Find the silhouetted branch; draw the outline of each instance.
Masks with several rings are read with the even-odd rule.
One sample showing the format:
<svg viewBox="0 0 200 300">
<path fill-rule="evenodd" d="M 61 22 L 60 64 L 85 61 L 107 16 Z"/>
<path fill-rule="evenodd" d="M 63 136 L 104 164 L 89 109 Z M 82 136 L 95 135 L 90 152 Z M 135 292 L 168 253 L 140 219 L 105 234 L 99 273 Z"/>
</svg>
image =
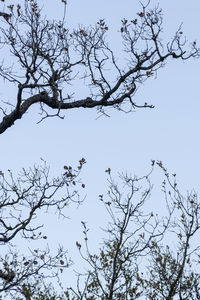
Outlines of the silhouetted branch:
<svg viewBox="0 0 200 300">
<path fill-rule="evenodd" d="M 121 67 L 114 52 L 109 46 L 106 40 L 106 34 L 109 30 L 104 20 L 100 20 L 94 27 L 80 27 L 76 30 L 69 30 L 63 20 L 59 22 L 47 20 L 41 15 L 41 11 L 35 1 L 26 0 L 24 10 L 18 4 L 16 13 L 13 6 L 9 6 L 11 16 L 7 21 L 7 25 L 1 26 L 1 40 L 2 52 L 5 47 L 14 57 L 12 67 L 1 65 L 0 76 L 4 79 L 16 84 L 18 88 L 16 99 L 8 100 L 15 107 L 0 121 L 0 134 L 14 124 L 16 120 L 20 119 L 29 108 L 36 103 L 40 104 L 41 114 L 45 114 L 45 118 L 51 115 L 45 107 L 58 111 L 53 116 L 60 116 L 60 111 L 76 108 L 95 108 L 103 114 L 106 108 L 111 107 L 122 110 L 129 106 L 128 111 L 138 108 L 153 108 L 153 105 L 136 103 L 135 93 L 141 84 L 156 73 L 158 69 L 164 66 L 169 58 L 186 60 L 190 58 L 199 56 L 199 50 L 194 41 L 190 50 L 186 49 L 186 41 L 180 27 L 171 42 L 164 43 L 161 37 L 162 31 L 162 12 L 160 8 L 148 9 L 148 5 L 142 7 L 142 11 L 137 14 L 137 18 L 132 20 L 123 19 L 120 31 L 127 62 Z M 74 84 L 88 86 L 88 96 L 79 99 L 75 92 L 69 93 L 69 87 Z M 5 113 L 6 109 L 2 107 L 1 110 Z M 21 70 L 16 73 L 16 69 Z"/>
</svg>

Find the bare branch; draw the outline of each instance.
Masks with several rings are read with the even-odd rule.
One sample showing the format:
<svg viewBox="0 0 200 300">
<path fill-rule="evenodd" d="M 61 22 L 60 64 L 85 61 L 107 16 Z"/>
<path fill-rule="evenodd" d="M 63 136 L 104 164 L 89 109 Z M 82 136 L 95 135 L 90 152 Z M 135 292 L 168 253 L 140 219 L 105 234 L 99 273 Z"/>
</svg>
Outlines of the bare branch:
<svg viewBox="0 0 200 300">
<path fill-rule="evenodd" d="M 23 117 L 24 113 L 34 104 L 40 104 L 40 111 L 43 116 L 41 120 L 51 116 L 60 116 L 60 112 L 74 108 L 95 108 L 103 114 L 106 108 L 113 107 L 119 110 L 129 107 L 128 111 L 138 108 L 153 108 L 153 105 L 136 103 L 135 94 L 139 86 L 150 77 L 157 73 L 158 69 L 164 66 L 169 58 L 186 60 L 193 57 L 199 57 L 199 50 L 195 41 L 192 45 L 191 49 L 187 50 L 186 43 L 180 27 L 171 42 L 163 43 L 162 38 L 162 12 L 160 8 L 150 9 L 142 4 L 142 11 L 137 14 L 137 18 L 132 20 L 123 19 L 120 30 L 126 56 L 123 68 L 117 61 L 116 55 L 106 41 L 106 34 L 109 30 L 104 20 L 100 20 L 94 27 L 80 27 L 76 30 L 71 31 L 65 27 L 64 19 L 60 22 L 45 20 L 36 2 L 26 0 L 24 10 L 18 4 L 16 13 L 13 6 L 9 6 L 10 12 L 9 18 L 4 26 L 1 26 L 1 40 L 2 52 L 4 48 L 15 58 L 11 66 L 6 66 L 2 63 L 0 70 L 0 77 L 18 85 L 18 91 L 15 99 L 6 101 L 15 107 L 1 119 L 0 125 L 0 133 L 4 132 L 17 120 Z M 69 88 L 73 89 L 73 83 L 88 86 L 88 95 L 81 98 L 73 90 L 69 97 Z M 56 110 L 52 115 L 45 107 Z M 18 74 L 12 70 L 21 68 Z M 6 109 L 1 106 L 1 110 L 5 113 Z"/>
</svg>

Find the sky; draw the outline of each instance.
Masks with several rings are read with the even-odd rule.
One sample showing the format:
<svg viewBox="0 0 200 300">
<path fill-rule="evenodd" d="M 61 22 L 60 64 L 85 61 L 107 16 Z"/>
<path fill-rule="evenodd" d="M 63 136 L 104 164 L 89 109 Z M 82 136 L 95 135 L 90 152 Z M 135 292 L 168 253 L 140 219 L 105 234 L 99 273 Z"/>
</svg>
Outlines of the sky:
<svg viewBox="0 0 200 300">
<path fill-rule="evenodd" d="M 144 109 L 128 114 L 112 110 L 108 111 L 111 117 L 100 117 L 95 110 L 79 109 L 66 112 L 64 120 L 53 118 L 47 119 L 43 122 L 35 124 L 40 120 L 37 107 L 32 108 L 22 119 L 0 136 L 0 169 L 4 171 L 11 169 L 17 172 L 23 167 L 27 167 L 40 162 L 41 157 L 46 160 L 55 176 L 63 171 L 63 165 L 68 164 L 76 165 L 79 159 L 84 157 L 87 162 L 81 176 L 86 185 L 85 193 L 86 197 L 85 202 L 78 210 L 74 207 L 69 210 L 70 220 L 57 219 L 53 222 L 47 218 L 45 230 L 49 232 L 48 239 L 50 245 L 62 244 L 69 249 L 71 256 L 76 258 L 78 254 L 74 242 L 81 237 L 81 220 L 87 221 L 91 231 L 92 241 L 98 242 L 99 238 L 94 232 L 105 223 L 105 211 L 99 206 L 98 195 L 106 192 L 107 184 L 105 170 L 110 167 L 114 175 L 122 171 L 140 176 L 145 174 L 149 171 L 152 159 L 161 160 L 171 173 L 176 173 L 179 185 L 184 192 L 192 189 L 199 190 L 200 150 L 200 117 L 199 86 L 200 60 L 184 61 L 170 61 L 164 68 L 159 70 L 156 78 L 151 78 L 141 86 L 135 96 L 138 103 L 150 102 L 156 107 L 152 110 Z M 111 40 L 113 47 L 117 49 L 120 42 L 119 34 L 120 20 L 124 18 L 135 18 L 140 6 L 138 0 L 103 0 L 99 1 L 89 0 L 68 0 L 66 20 L 69 27 L 76 27 L 80 24 L 90 25 L 95 23 L 100 19 L 105 19 L 112 33 Z M 200 42 L 199 29 L 200 21 L 199 17 L 200 5 L 199 0 L 183 1 L 162 0 L 158 3 L 163 10 L 164 20 L 163 40 L 171 37 L 181 23 L 183 23 L 183 32 L 191 42 L 196 39 Z M 62 3 L 55 1 L 40 0 L 44 12 L 50 20 L 62 18 Z M 7 95 L 14 100 L 16 96 L 16 88 L 8 85 L 1 80 L 0 100 L 4 100 Z M 153 176 L 153 183 L 159 190 L 163 178 L 160 170 L 156 170 Z M 162 207 L 160 200 L 154 197 L 150 206 Z M 152 1 L 152 7 L 159 1 Z M 2 7 L 6 10 L 4 4 L 0 3 Z"/>
</svg>

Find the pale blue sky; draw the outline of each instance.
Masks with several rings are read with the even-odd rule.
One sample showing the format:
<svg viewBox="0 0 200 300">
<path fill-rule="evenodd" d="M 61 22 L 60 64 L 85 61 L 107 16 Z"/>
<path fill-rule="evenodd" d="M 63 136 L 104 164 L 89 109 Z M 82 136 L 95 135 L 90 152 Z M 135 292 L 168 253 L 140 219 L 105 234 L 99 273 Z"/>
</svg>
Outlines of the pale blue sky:
<svg viewBox="0 0 200 300">
<path fill-rule="evenodd" d="M 79 218 L 88 221 L 89 227 L 98 227 L 104 219 L 103 211 L 100 210 L 97 196 L 105 191 L 106 185 L 105 168 L 110 167 L 116 173 L 120 171 L 127 171 L 133 174 L 143 175 L 150 167 L 151 159 L 162 160 L 164 164 L 172 173 L 176 172 L 178 181 L 184 191 L 194 188 L 199 190 L 200 158 L 200 103 L 199 98 L 200 74 L 200 60 L 192 60 L 187 62 L 172 61 L 164 68 L 159 71 L 156 79 L 150 79 L 140 88 L 135 96 L 138 102 L 143 103 L 147 101 L 155 105 L 155 110 L 142 110 L 127 114 L 111 110 L 109 118 L 102 117 L 96 120 L 98 116 L 95 110 L 75 110 L 67 112 L 64 120 L 54 119 L 48 119 L 38 125 L 36 123 L 39 119 L 36 106 L 32 109 L 10 129 L 0 136 L 1 153 L 0 160 L 0 170 L 13 169 L 17 172 L 22 167 L 27 167 L 43 158 L 49 163 L 56 174 L 61 171 L 64 164 L 75 164 L 82 156 L 88 161 L 81 176 L 86 183 L 87 196 L 84 206 L 77 211 L 72 209 L 72 223 L 60 221 L 54 223 L 61 226 L 59 227 L 48 225 L 52 234 L 49 238 L 50 243 L 62 243 L 68 248 L 74 247 L 74 241 L 79 234 L 80 225 Z M 88 0 L 68 0 L 67 21 L 70 27 L 80 24 L 93 24 L 101 18 L 105 18 L 108 25 L 113 32 L 112 41 L 113 46 L 117 48 L 120 42 L 118 31 L 121 18 L 134 18 L 139 8 L 139 1 L 133 0 L 104 0 L 100 1 Z M 183 21 L 183 31 L 192 42 L 195 38 L 200 41 L 200 21 L 199 17 L 200 5 L 199 0 L 183 1 L 163 0 L 159 2 L 164 14 L 164 28 L 163 39 L 169 38 Z M 57 1 L 40 0 L 49 19 L 62 17 L 62 4 Z M 6 83 L 1 82 L 0 99 L 4 97 L 7 93 Z M 156 170 L 154 178 L 154 185 L 161 184 L 160 171 Z M 9 90 L 9 95 L 15 100 L 15 88 Z M 158 2 L 152 0 L 152 6 Z M 150 205 L 161 205 L 154 202 Z M 63 236 L 68 236 L 64 241 Z M 157 201 L 156 197 L 151 201 Z"/>
</svg>

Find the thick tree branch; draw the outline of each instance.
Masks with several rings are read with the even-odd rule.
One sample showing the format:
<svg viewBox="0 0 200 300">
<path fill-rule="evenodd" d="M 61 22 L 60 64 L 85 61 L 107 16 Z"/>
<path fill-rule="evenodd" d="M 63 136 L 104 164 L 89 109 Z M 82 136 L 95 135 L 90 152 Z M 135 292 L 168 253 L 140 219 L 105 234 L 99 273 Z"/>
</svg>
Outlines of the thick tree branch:
<svg viewBox="0 0 200 300">
<path fill-rule="evenodd" d="M 59 116 L 61 110 L 80 108 L 95 108 L 104 113 L 105 108 L 112 107 L 119 109 L 123 107 L 129 111 L 138 108 L 152 108 L 153 106 L 146 103 L 140 104 L 133 98 L 139 86 L 156 73 L 159 68 L 163 67 L 169 58 L 186 60 L 200 55 L 195 41 L 190 49 L 186 49 L 186 41 L 179 27 L 171 42 L 164 44 L 161 39 L 162 27 L 162 12 L 158 7 L 148 10 L 148 5 L 142 7 L 142 12 L 138 13 L 138 19 L 129 20 L 122 20 L 121 34 L 126 60 L 122 68 L 117 62 L 116 56 L 106 41 L 106 34 L 109 29 L 104 20 L 100 20 L 94 27 L 84 27 L 71 31 L 65 27 L 64 22 L 49 21 L 42 17 L 36 2 L 25 0 L 25 10 L 18 6 L 15 14 L 13 6 L 9 6 L 10 16 L 6 23 L 0 28 L 2 37 L 0 43 L 14 58 L 14 65 L 20 70 L 17 75 L 13 70 L 13 66 L 0 66 L 0 77 L 18 85 L 16 99 L 4 101 L 15 108 L 8 114 L 6 107 L 1 107 L 4 116 L 0 124 L 0 135 L 13 125 L 16 120 L 21 119 L 32 105 L 40 103 L 41 114 L 45 114 L 42 120 L 51 115 L 45 111 L 45 106 L 58 111 L 55 115 Z M 80 100 L 74 91 L 68 93 L 68 89 L 74 82 L 88 87 L 88 96 Z M 27 98 L 27 94 L 32 95 Z"/>
</svg>

